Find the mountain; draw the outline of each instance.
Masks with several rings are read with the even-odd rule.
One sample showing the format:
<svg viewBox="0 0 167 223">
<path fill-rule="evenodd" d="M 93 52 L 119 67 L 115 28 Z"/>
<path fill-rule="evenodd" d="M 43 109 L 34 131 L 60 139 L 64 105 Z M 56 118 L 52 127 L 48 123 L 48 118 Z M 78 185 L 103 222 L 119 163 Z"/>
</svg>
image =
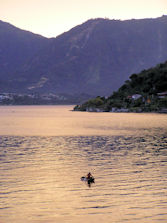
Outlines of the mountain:
<svg viewBox="0 0 167 223">
<path fill-rule="evenodd" d="M 125 81 L 125 83 L 115 92 L 111 96 L 107 98 L 103 97 L 98 97 L 89 100 L 82 104 L 75 107 L 74 110 L 85 111 L 112 111 L 127 112 L 132 111 L 139 112 L 143 111 L 146 112 L 155 111 L 159 111 L 167 113 L 167 62 L 156 65 L 158 66 L 148 69 L 149 70 L 144 70 L 138 74 L 133 74 L 130 76 L 130 80 Z"/>
<path fill-rule="evenodd" d="M 93 95 L 108 95 L 114 90 L 118 89 L 128 77 L 132 74 L 151 67 L 159 63 L 164 62 L 167 58 L 167 43 L 166 39 L 167 33 L 167 16 L 163 16 L 155 19 L 126 20 L 126 21 L 102 19 L 91 19 L 86 22 L 55 38 L 48 39 L 25 31 L 20 30 L 8 24 L 1 22 L 0 29 L 0 56 L 6 59 L 3 62 L 3 68 L 0 72 L 0 85 L 1 91 L 26 92 L 51 93 L 61 93 L 74 94 L 87 93 Z"/>
<path fill-rule="evenodd" d="M 18 70 L 22 68 L 24 64 L 25 64 L 42 48 L 47 44 L 49 40 L 39 35 L 34 34 L 30 32 L 19 29 L 12 25 L 8 23 L 0 21 L 0 89 L 5 91 L 12 91 L 14 87 L 15 88 L 21 91 L 22 91 L 21 86 L 17 86 L 17 82 L 15 87 L 12 83 L 15 79 L 19 80 L 19 72 L 15 77 L 16 70 Z"/>
</svg>

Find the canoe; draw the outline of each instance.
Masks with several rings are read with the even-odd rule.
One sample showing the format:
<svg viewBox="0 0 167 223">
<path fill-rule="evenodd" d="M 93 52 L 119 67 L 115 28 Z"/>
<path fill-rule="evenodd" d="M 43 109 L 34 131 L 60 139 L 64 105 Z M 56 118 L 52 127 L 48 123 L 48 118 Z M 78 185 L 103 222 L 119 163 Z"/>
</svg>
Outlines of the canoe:
<svg viewBox="0 0 167 223">
<path fill-rule="evenodd" d="M 93 183 L 95 183 L 95 181 L 94 177 L 92 177 L 88 178 L 83 176 L 82 178 L 81 176 L 81 181 L 84 181 L 88 183 L 88 184 Z"/>
</svg>

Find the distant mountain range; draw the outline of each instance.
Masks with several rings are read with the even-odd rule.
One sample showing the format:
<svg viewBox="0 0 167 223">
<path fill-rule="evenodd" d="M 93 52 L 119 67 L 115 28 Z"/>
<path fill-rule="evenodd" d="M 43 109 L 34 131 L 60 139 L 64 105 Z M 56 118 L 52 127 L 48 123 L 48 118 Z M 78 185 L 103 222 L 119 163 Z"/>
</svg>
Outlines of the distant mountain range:
<svg viewBox="0 0 167 223">
<path fill-rule="evenodd" d="M 126 21 L 102 19 L 93 19 L 86 22 L 55 38 L 46 38 L 27 31 L 21 30 L 7 23 L 0 21 L 0 92 L 27 93 L 56 93 L 77 94 L 86 93 L 92 95 L 107 95 L 111 94 L 113 90 L 117 90 L 130 75 L 149 68 L 167 60 L 167 16 L 163 16 L 155 19 L 126 20 Z"/>
</svg>

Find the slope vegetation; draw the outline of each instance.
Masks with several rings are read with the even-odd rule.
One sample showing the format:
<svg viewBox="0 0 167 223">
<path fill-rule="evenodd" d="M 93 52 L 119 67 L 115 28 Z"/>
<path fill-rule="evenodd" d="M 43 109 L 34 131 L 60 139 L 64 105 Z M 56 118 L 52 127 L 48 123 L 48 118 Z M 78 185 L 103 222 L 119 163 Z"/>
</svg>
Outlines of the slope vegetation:
<svg viewBox="0 0 167 223">
<path fill-rule="evenodd" d="M 77 105 L 73 110 L 88 111 L 115 111 L 124 112 L 133 111 L 137 112 L 148 111 L 162 111 L 167 112 L 167 62 L 158 65 L 155 67 L 147 70 L 143 70 L 140 74 L 133 74 L 130 76 L 130 80 L 125 81 L 125 83 L 115 92 L 108 98 L 101 97 L 97 97 L 88 101 L 81 105 Z"/>
</svg>

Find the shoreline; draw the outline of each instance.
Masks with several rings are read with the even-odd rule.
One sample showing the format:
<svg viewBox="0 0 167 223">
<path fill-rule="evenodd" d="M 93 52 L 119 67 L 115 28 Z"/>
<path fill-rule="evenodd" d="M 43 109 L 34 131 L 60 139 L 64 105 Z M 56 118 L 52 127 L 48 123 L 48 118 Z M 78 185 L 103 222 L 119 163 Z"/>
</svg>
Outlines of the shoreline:
<svg viewBox="0 0 167 223">
<path fill-rule="evenodd" d="M 129 109 L 130 110 L 126 109 L 116 109 L 113 111 L 114 110 L 106 111 L 102 109 L 94 108 L 92 109 L 88 108 L 85 110 L 79 110 L 78 108 L 78 110 L 74 108 L 73 111 L 85 112 L 96 113 L 148 113 L 163 114 L 167 114 L 167 109 L 165 108 L 160 109 L 162 110 L 152 111 L 144 111 L 140 110 L 139 112 L 139 110 L 133 111 Z"/>
</svg>

